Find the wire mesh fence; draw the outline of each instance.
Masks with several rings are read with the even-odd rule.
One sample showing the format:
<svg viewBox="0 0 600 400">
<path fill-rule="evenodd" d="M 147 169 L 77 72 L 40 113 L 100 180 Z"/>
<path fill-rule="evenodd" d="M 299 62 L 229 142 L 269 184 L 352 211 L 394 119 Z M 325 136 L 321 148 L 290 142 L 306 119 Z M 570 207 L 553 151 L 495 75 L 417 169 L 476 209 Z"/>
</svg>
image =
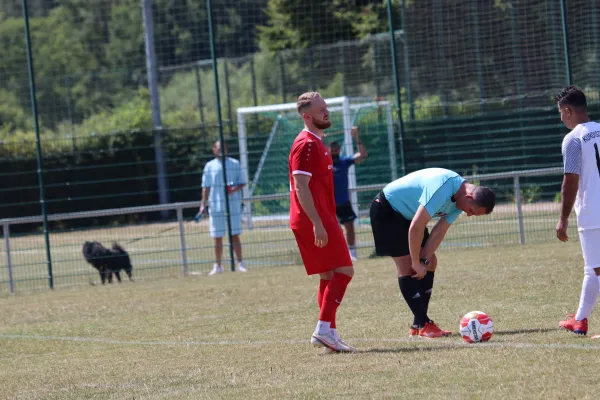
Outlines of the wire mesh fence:
<svg viewBox="0 0 600 400">
<path fill-rule="evenodd" d="M 244 215 L 241 238 L 245 264 L 250 267 L 300 262 L 287 225 L 288 193 L 287 156 L 291 142 L 303 125 L 294 110 L 280 108 L 304 92 L 317 89 L 326 98 L 347 98 L 347 104 L 331 104 L 333 125 L 326 142 L 339 141 L 346 155 L 357 150 L 348 136 L 349 125 L 357 125 L 370 157 L 350 171 L 361 258 L 372 254 L 367 209 L 376 191 L 368 185 L 382 185 L 406 173 L 426 167 L 446 167 L 467 176 L 561 166 L 560 142 L 565 133 L 551 96 L 567 84 L 576 84 L 587 93 L 591 117 L 600 117 L 600 67 L 599 4 L 582 0 L 501 0 L 493 1 L 424 0 L 341 1 L 251 0 L 179 1 L 155 0 L 65 0 L 7 1 L 0 3 L 0 40 L 5 51 L 0 63 L 0 211 L 5 236 L 0 257 L 0 284 L 17 288 L 47 287 L 49 270 L 41 219 L 25 223 L 16 219 L 40 214 L 40 177 L 43 178 L 53 276 L 57 287 L 88 282 L 98 275 L 81 255 L 84 241 L 119 242 L 130 253 L 137 279 L 183 274 L 182 250 L 186 254 L 189 273 L 208 273 L 215 259 L 215 243 L 209 234 L 207 219 L 194 222 L 202 195 L 202 177 L 207 164 L 216 157 L 211 149 L 219 138 L 227 145 L 230 156 L 240 162 L 243 179 L 243 208 L 229 212 Z M 513 176 L 489 181 L 503 203 L 485 223 L 458 221 L 447 247 L 519 242 L 523 231 L 527 241 L 550 238 L 561 177 L 555 174 L 521 176 L 517 192 Z M 25 35 L 24 4 L 27 8 L 35 86 L 29 80 Z M 224 266 L 235 255 L 225 235 Z M 30 92 L 36 97 L 39 128 L 36 133 Z M 78 218 L 57 219 L 52 216 L 79 212 Z M 35 157 L 38 135 L 43 169 Z M 134 208 L 159 205 L 164 208 L 141 212 Z M 92 214 L 99 210 L 127 209 L 131 211 Z M 516 199 L 521 205 L 522 219 L 517 214 Z M 178 217 L 176 203 L 185 204 Z M 183 224 L 185 245 L 179 243 Z M 252 114 L 238 111 L 254 107 Z"/>
</svg>

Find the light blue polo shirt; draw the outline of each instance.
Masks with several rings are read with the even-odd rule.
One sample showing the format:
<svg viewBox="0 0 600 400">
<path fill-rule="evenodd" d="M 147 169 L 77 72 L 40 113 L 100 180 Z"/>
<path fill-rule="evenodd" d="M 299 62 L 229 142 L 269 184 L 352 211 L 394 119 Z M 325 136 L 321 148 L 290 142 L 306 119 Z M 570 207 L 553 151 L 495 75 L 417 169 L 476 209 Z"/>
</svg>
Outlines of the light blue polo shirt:
<svg viewBox="0 0 600 400">
<path fill-rule="evenodd" d="M 443 217 L 451 225 L 462 212 L 456 208 L 456 203 L 451 200 L 452 196 L 458 191 L 465 179 L 455 172 L 450 170 L 439 168 L 428 168 L 411 173 L 386 185 L 383 190 L 385 197 L 395 211 L 399 212 L 407 220 L 413 220 L 419 206 L 423 205 L 432 218 L 437 217 Z"/>
<path fill-rule="evenodd" d="M 223 173 L 222 164 L 220 159 L 215 158 L 205 165 L 202 176 L 202 188 L 209 187 L 210 191 L 208 201 L 209 209 L 211 213 L 226 211 L 225 204 L 225 193 L 223 179 Z M 226 157 L 226 163 L 228 184 L 233 185 L 246 184 L 239 161 L 232 158 Z M 237 210 L 241 210 L 242 200 L 242 190 L 228 195 L 231 214 L 235 214 Z"/>
</svg>

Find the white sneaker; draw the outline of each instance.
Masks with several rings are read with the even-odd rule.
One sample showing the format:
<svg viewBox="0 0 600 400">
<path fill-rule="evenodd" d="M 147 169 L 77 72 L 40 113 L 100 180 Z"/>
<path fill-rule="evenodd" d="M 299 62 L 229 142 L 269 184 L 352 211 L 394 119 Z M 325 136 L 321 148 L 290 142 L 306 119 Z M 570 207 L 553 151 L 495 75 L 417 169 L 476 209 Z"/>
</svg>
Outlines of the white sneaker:
<svg viewBox="0 0 600 400">
<path fill-rule="evenodd" d="M 357 350 L 355 348 L 336 338 L 331 331 L 326 334 L 319 334 L 318 332 L 314 332 L 311 338 L 311 345 L 318 347 L 325 347 L 325 348 L 335 352 L 354 352 Z"/>
<path fill-rule="evenodd" d="M 237 270 L 239 272 L 247 272 L 247 268 L 245 266 L 241 261 L 238 265 Z"/>
<path fill-rule="evenodd" d="M 214 263 L 213 268 L 209 273 L 208 275 L 210 276 L 218 274 L 223 273 L 223 267 L 217 264 L 215 264 Z"/>
<path fill-rule="evenodd" d="M 354 249 L 349 249 L 350 257 L 353 262 L 357 261 L 358 260 L 357 256 L 357 252 L 356 248 L 352 248 Z"/>
<path fill-rule="evenodd" d="M 344 349 L 344 352 L 356 352 L 357 350 L 356 348 L 350 345 L 342 339 L 339 336 L 336 329 L 331 329 L 332 332 L 335 339 L 341 344 Z"/>
</svg>

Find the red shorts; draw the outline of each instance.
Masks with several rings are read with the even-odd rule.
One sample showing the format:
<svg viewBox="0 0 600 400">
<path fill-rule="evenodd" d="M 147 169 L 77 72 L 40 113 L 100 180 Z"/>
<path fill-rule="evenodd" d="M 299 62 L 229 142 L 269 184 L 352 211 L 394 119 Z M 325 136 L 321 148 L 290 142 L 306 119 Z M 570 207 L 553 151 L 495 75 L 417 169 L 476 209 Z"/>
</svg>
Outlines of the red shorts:
<svg viewBox="0 0 600 400">
<path fill-rule="evenodd" d="M 315 246 L 314 229 L 293 229 L 296 240 L 306 271 L 308 275 L 323 273 L 339 267 L 349 267 L 353 265 L 350 256 L 346 241 L 340 226 L 338 224 L 325 227 L 328 235 L 328 242 L 326 246 L 322 248 Z"/>
</svg>

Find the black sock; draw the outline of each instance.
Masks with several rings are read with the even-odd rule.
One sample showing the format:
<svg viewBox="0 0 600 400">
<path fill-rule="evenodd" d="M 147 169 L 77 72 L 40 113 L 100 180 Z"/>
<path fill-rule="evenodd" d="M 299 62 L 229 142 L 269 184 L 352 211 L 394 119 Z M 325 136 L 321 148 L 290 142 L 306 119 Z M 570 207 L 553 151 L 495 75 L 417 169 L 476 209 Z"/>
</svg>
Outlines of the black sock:
<svg viewBox="0 0 600 400">
<path fill-rule="evenodd" d="M 433 283 L 434 283 L 434 271 L 428 271 L 424 278 L 420 280 L 420 287 L 421 301 L 425 314 L 425 322 L 429 322 L 431 321 L 427 315 L 430 299 L 431 299 Z"/>
<path fill-rule="evenodd" d="M 419 292 L 420 288 L 420 281 L 409 276 L 398 277 L 398 279 L 400 290 L 414 317 L 413 325 L 420 328 L 424 326 L 426 313 L 421 300 L 421 296 Z"/>
</svg>

